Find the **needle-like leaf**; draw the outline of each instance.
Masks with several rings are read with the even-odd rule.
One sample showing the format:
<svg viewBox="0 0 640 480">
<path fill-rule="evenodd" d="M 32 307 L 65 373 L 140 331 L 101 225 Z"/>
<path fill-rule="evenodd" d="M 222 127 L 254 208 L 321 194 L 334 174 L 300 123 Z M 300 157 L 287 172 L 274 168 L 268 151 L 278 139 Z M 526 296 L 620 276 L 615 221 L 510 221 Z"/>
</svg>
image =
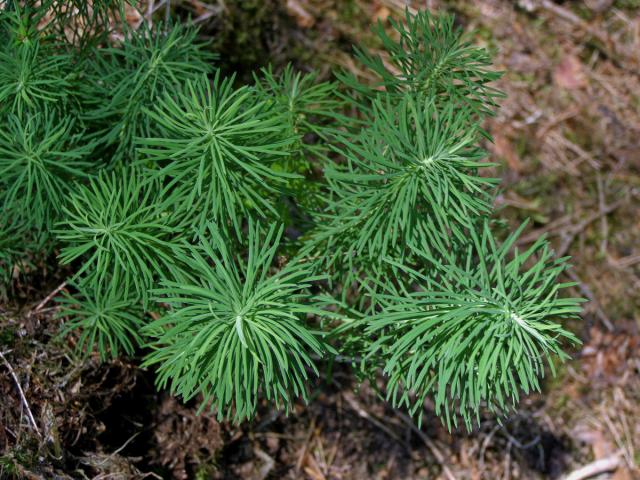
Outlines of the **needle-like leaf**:
<svg viewBox="0 0 640 480">
<path fill-rule="evenodd" d="M 167 192 L 157 181 L 146 179 L 135 169 L 128 168 L 102 174 L 96 179 L 92 179 L 87 186 L 78 185 L 63 208 L 64 218 L 55 232 L 63 247 L 59 257 L 63 265 L 81 258 L 82 264 L 76 275 L 86 274 L 85 282 L 95 283 L 95 291 L 104 291 L 107 284 L 116 282 L 127 298 L 132 291 L 146 303 L 150 289 L 159 275 L 171 272 L 177 267 L 175 257 L 181 248 L 180 237 L 187 230 L 174 213 L 178 203 L 174 196 Z"/>
<path fill-rule="evenodd" d="M 260 97 L 249 87 L 233 88 L 234 77 L 224 78 L 217 72 L 212 83 L 204 75 L 162 96 L 154 109 L 147 112 L 147 116 L 161 129 L 163 135 L 138 139 L 143 165 L 152 162 L 151 174 L 160 179 L 167 179 L 170 185 L 182 194 L 188 203 L 201 199 L 201 206 L 197 221 L 200 226 L 211 220 L 222 226 L 232 225 L 239 234 L 241 217 L 252 211 L 263 217 L 277 215 L 273 196 L 286 187 L 288 181 L 298 176 L 271 167 L 274 162 L 289 155 L 289 146 L 296 138 L 287 134 L 287 119 L 265 99 Z"/>
<path fill-rule="evenodd" d="M 247 238 L 248 256 L 245 260 L 229 249 L 227 242 L 212 223 L 200 243 L 181 258 L 188 271 L 180 280 L 165 280 L 155 292 L 158 301 L 170 306 L 163 317 L 149 325 L 146 332 L 158 338 L 153 344 L 155 351 L 147 357 L 146 365 L 157 365 L 159 387 L 169 386 L 172 392 L 187 400 L 202 394 L 202 409 L 210 404 L 220 418 L 232 418 L 237 422 L 254 416 L 260 396 L 264 396 L 278 408 L 289 409 L 296 396 L 307 400 L 307 385 L 310 373 L 319 374 L 310 355 L 322 356 L 324 349 L 321 338 L 306 326 L 306 315 L 319 313 L 310 303 L 311 297 L 307 289 L 315 279 L 304 264 L 293 261 L 273 272 L 272 265 L 283 230 L 274 226 L 265 231 L 250 223 Z"/>
<path fill-rule="evenodd" d="M 563 360 L 568 357 L 562 348 L 562 342 L 579 343 L 578 339 L 559 324 L 558 320 L 575 317 L 580 311 L 580 298 L 562 298 L 559 292 L 571 284 L 557 282 L 559 275 L 567 268 L 566 259 L 556 259 L 543 238 L 522 253 L 513 247 L 521 228 L 500 244 L 494 240 L 487 221 L 478 232 L 470 230 L 470 244 L 461 254 L 451 252 L 436 260 L 428 249 L 421 252 L 428 266 L 420 271 L 399 265 L 411 283 L 423 284 L 426 288 L 412 291 L 396 288 L 391 281 L 384 285 L 382 293 L 375 293 L 380 310 L 362 321 L 368 326 L 366 332 L 375 339 L 369 347 L 368 357 L 383 362 L 383 371 L 388 377 L 387 396 L 394 405 L 405 406 L 416 416 L 422 417 L 424 400 L 428 397 L 434 398 L 437 413 L 450 428 L 462 418 L 467 428 L 471 429 L 474 418 L 479 422 L 480 409 L 485 407 L 500 414 L 515 406 L 521 394 L 540 390 L 540 379 L 544 374 L 546 361 L 553 372 L 555 358 Z"/>
</svg>

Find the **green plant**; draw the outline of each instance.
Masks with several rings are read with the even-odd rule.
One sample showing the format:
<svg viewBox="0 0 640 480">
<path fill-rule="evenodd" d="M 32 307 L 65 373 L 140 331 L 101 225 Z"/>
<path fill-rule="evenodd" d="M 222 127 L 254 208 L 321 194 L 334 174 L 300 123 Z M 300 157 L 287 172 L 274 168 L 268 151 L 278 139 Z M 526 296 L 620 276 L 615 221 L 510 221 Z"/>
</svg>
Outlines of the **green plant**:
<svg viewBox="0 0 640 480">
<path fill-rule="evenodd" d="M 318 73 L 314 72 L 304 74 L 295 71 L 289 63 L 279 74 L 274 73 L 272 66 L 262 69 L 259 75 L 254 75 L 257 89 L 265 99 L 273 104 L 272 110 L 280 110 L 287 119 L 286 124 L 289 128 L 289 136 L 297 137 L 299 141 L 295 144 L 294 152 L 301 154 L 299 160 L 305 161 L 304 155 L 323 153 L 327 148 L 326 141 L 330 140 L 329 134 L 333 132 L 334 123 L 337 119 L 342 122 L 350 120 L 339 113 L 343 103 L 336 95 L 337 86 L 336 82 L 318 82 Z M 313 136 L 313 140 L 320 138 L 323 142 L 304 140 L 308 136 Z"/>
<path fill-rule="evenodd" d="M 72 55 L 56 51 L 56 46 L 50 41 L 35 33 L 27 26 L 31 24 L 18 13 L 2 12 L 0 16 L 6 38 L 0 47 L 0 113 L 11 112 L 19 116 L 41 111 L 46 107 L 53 109 L 66 109 L 77 96 L 77 87 L 73 73 Z"/>
<path fill-rule="evenodd" d="M 313 304 L 309 289 L 318 278 L 312 275 L 309 266 L 293 259 L 273 273 L 272 265 L 283 230 L 274 225 L 265 233 L 250 222 L 246 242 L 248 251 L 246 260 L 238 258 L 214 224 L 209 224 L 198 245 L 192 247 L 181 258 L 188 272 L 174 280 L 164 280 L 154 292 L 158 301 L 170 305 L 167 314 L 148 326 L 149 335 L 159 338 L 153 343 L 154 352 L 147 357 L 146 365 L 158 365 L 159 385 L 166 386 L 186 400 L 201 393 L 203 407 L 210 402 L 220 417 L 233 417 L 237 422 L 254 416 L 260 393 L 275 403 L 276 407 L 289 409 L 294 397 L 307 398 L 308 370 L 319 375 L 311 355 L 321 356 L 323 352 L 322 335 L 306 326 L 306 316 L 321 313 Z"/>
<path fill-rule="evenodd" d="M 356 57 L 377 81 L 373 85 L 344 72 L 337 75 L 340 82 L 319 82 L 316 75 L 264 69 L 246 86 L 210 67 L 211 56 L 190 27 L 159 25 L 124 30 L 123 42 L 102 48 L 100 41 L 64 42 L 60 27 L 45 36 L 28 25 L 34 14 L 22 12 L 2 17 L 13 41 L 6 43 L 0 61 L 0 76 L 13 83 L 0 89 L 5 100 L 0 115 L 10 128 L 0 135 L 0 165 L 9 221 L 2 223 L 0 265 L 11 269 L 22 252 L 6 239 L 19 231 L 53 230 L 60 261 L 73 266 L 72 293 L 61 298 L 64 333 L 77 332 L 79 349 L 90 353 L 96 345 L 101 359 L 124 354 L 145 355 L 144 365 L 156 367 L 158 385 L 215 410 L 219 417 L 240 421 L 254 417 L 262 399 L 289 411 L 296 399 L 309 400 L 309 379 L 319 375 L 322 362 L 345 356 L 364 379 L 381 372 L 388 378 L 381 394 L 422 419 L 426 397 L 434 397 L 436 412 L 451 429 L 461 420 L 470 429 L 484 409 L 499 416 L 515 406 L 521 395 L 538 389 L 546 365 L 567 357 L 562 345 L 579 341 L 557 321 L 578 315 L 580 299 L 562 297 L 566 259 L 556 259 L 543 238 L 521 253 L 514 245 L 524 225 L 501 242 L 493 233 L 493 205 L 498 181 L 481 173 L 489 164 L 479 142 L 489 136 L 480 126 L 484 117 L 492 115 L 502 94 L 490 83 L 501 75 L 491 69 L 488 52 L 471 44 L 448 16 L 437 17 L 421 12 L 393 25 L 397 36 L 389 36 L 381 24 L 376 28 L 387 58 L 356 49 Z M 17 204 L 28 197 L 30 221 L 23 228 Z M 57 87 L 55 95 L 44 94 L 44 87 Z M 105 1 L 103 13 L 118 5 Z"/>
<path fill-rule="evenodd" d="M 372 54 L 363 48 L 355 48 L 355 58 L 376 77 L 377 81 L 373 86 L 361 84 L 351 73 L 340 73 L 341 80 L 350 87 L 361 108 L 366 108 L 368 100 L 377 96 L 379 92 L 401 98 L 407 93 L 419 93 L 442 105 L 463 105 L 482 115 L 490 115 L 497 106 L 497 102 L 504 94 L 490 84 L 502 75 L 491 68 L 491 57 L 485 49 L 475 47 L 459 27 L 454 26 L 454 17 L 446 15 L 435 17 L 428 12 L 422 12 L 412 16 L 407 9 L 404 22 L 390 21 L 398 39 L 390 37 L 380 21 L 374 30 L 381 40 L 389 61 L 385 63 L 380 55 Z"/>
<path fill-rule="evenodd" d="M 144 310 L 134 295 L 128 294 L 120 287 L 117 281 L 111 281 L 105 289 L 90 281 L 84 281 L 74 285 L 77 292 L 73 296 L 66 294 L 58 299 L 61 308 L 57 314 L 58 317 L 70 318 L 61 331 L 61 335 L 67 335 L 73 331 L 78 331 L 77 350 L 88 355 L 96 346 L 101 360 L 109 358 L 116 358 L 122 353 L 132 355 L 137 347 L 143 343 L 140 331 L 144 324 Z"/>
<path fill-rule="evenodd" d="M 167 92 L 172 92 L 176 87 L 211 71 L 211 61 L 216 58 L 206 50 L 204 45 L 196 40 L 197 30 L 180 25 L 172 25 L 167 30 L 161 25 L 150 31 L 144 23 L 139 31 L 131 31 L 125 27 L 125 36 L 121 46 L 106 48 L 93 48 L 85 63 L 85 83 L 82 89 L 84 104 L 82 118 L 91 124 L 96 131 L 95 136 L 115 151 L 110 153 L 113 162 L 130 162 L 136 158 L 135 140 L 139 137 L 153 137 L 158 131 L 152 118 L 145 114 L 145 109 L 153 108 L 158 100 Z"/>
<path fill-rule="evenodd" d="M 59 223 L 56 233 L 61 246 L 60 259 L 63 264 L 82 258 L 82 264 L 75 276 L 87 275 L 83 283 L 90 282 L 97 290 L 108 289 L 110 284 L 117 284 L 127 297 L 133 291 L 146 303 L 150 289 L 159 275 L 173 271 L 176 267 L 174 257 L 181 246 L 178 240 L 183 231 L 174 211 L 177 203 L 174 195 L 165 195 L 166 189 L 162 189 L 156 181 L 142 177 L 136 169 L 122 168 L 109 173 L 101 172 L 98 178 L 90 180 L 88 185 L 79 185 L 70 195 L 64 207 L 64 220 Z"/>
<path fill-rule="evenodd" d="M 162 129 L 162 135 L 154 138 L 144 138 L 139 140 L 143 163 L 152 162 L 158 166 L 150 172 L 154 177 L 167 179 L 178 191 L 183 192 L 186 202 L 194 202 L 196 198 L 202 198 L 201 212 L 197 219 L 200 226 L 211 220 L 222 226 L 231 221 L 236 232 L 240 233 L 240 220 L 251 208 L 261 216 L 276 212 L 268 194 L 276 193 L 294 175 L 271 168 L 270 164 L 279 158 L 288 155 L 288 146 L 295 138 L 286 134 L 287 119 L 282 117 L 249 87 L 233 88 L 233 77 L 223 80 L 218 71 L 210 84 L 205 75 L 169 94 L 164 95 L 154 110 L 147 112 L 149 118 Z"/>
<path fill-rule="evenodd" d="M 6 212 L 11 211 L 24 219 L 36 230 L 49 230 L 57 219 L 63 204 L 71 189 L 74 181 L 89 177 L 98 162 L 89 160 L 94 144 L 86 141 L 81 132 L 75 133 L 75 119 L 71 117 L 60 119 L 45 107 L 41 112 L 21 117 L 11 114 L 6 115 L 5 129 L 0 132 L 0 185 L 2 189 L 0 196 L 0 204 Z"/>
<path fill-rule="evenodd" d="M 493 165 L 482 161 L 486 154 L 479 147 L 479 128 L 466 111 L 457 109 L 453 104 L 438 109 L 431 99 L 407 95 L 395 104 L 389 98 L 373 100 L 372 124 L 353 139 L 341 136 L 340 140 L 344 147 L 337 151 L 348 161 L 343 165 L 335 164 L 327 167 L 325 172 L 334 201 L 329 204 L 328 220 L 317 239 L 329 238 L 333 242 L 348 241 L 344 250 L 360 255 L 364 254 L 375 261 L 386 256 L 391 249 L 402 243 L 410 246 L 426 236 L 432 240 L 446 230 L 462 241 L 470 218 L 490 214 L 493 189 L 498 179 L 478 176 L 478 169 Z M 354 237 L 348 233 L 357 231 Z"/>
<path fill-rule="evenodd" d="M 462 417 L 467 427 L 471 429 L 474 416 L 478 420 L 482 405 L 497 413 L 515 406 L 521 392 L 540 391 L 539 377 L 544 376 L 544 361 L 553 370 L 553 357 L 568 358 L 561 348 L 562 339 L 574 344 L 580 342 L 575 336 L 549 319 L 574 317 L 580 310 L 575 299 L 558 297 L 559 290 L 574 284 L 556 282 L 559 276 L 567 267 L 565 258 L 555 259 L 544 239 L 540 239 L 522 253 L 513 248 L 524 224 L 501 244 L 496 242 L 486 220 L 478 231 L 470 230 L 470 244 L 459 251 L 442 251 L 438 258 L 431 256 L 432 246 L 425 243 L 419 253 L 427 265 L 419 271 L 396 262 L 398 269 L 411 279 L 399 287 L 386 282 L 375 298 L 381 309 L 364 320 L 366 333 L 377 339 L 368 347 L 367 357 L 383 362 L 383 371 L 389 378 L 387 397 L 395 405 L 407 406 L 414 415 L 422 416 L 424 399 L 429 395 L 435 399 L 436 414 L 443 415 L 449 428 Z M 406 285 L 421 285 L 421 290 L 411 291 Z"/>
</svg>

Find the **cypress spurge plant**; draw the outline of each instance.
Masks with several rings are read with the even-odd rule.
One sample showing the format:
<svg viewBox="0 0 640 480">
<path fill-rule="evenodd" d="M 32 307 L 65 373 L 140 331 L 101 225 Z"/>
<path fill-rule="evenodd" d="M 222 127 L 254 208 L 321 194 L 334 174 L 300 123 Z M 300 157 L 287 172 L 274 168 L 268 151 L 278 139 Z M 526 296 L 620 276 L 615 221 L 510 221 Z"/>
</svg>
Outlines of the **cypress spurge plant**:
<svg viewBox="0 0 640 480">
<path fill-rule="evenodd" d="M 330 140 L 330 133 L 334 133 L 336 119 L 345 122 L 350 119 L 341 115 L 342 102 L 336 95 L 337 84 L 333 82 L 319 82 L 317 72 L 304 73 L 296 72 L 289 63 L 280 74 L 276 74 L 272 67 L 264 68 L 254 77 L 257 90 L 265 99 L 273 104 L 273 110 L 280 110 L 287 120 L 286 124 L 290 130 L 289 135 L 300 139 L 295 149 L 301 156 L 300 160 L 309 160 L 303 157 L 315 153 L 322 152 L 328 148 Z M 324 141 L 311 141 L 319 138 Z"/>
<path fill-rule="evenodd" d="M 502 75 L 491 68 L 491 58 L 487 50 L 476 47 L 462 30 L 454 25 L 454 17 L 449 15 L 434 17 L 428 11 L 413 15 L 407 10 L 404 21 L 390 20 L 394 35 L 389 35 L 380 21 L 374 29 L 381 41 L 387 58 L 383 59 L 381 55 L 371 53 L 365 48 L 355 48 L 355 59 L 377 79 L 373 85 L 364 85 L 349 72 L 340 72 L 339 77 L 351 90 L 350 98 L 359 104 L 360 108 L 366 110 L 372 98 L 382 92 L 400 99 L 407 93 L 419 93 L 441 105 L 458 104 L 469 108 L 480 115 L 491 115 L 498 105 L 497 101 L 505 95 L 491 84 Z"/>
<path fill-rule="evenodd" d="M 46 106 L 57 108 L 62 107 L 72 98 L 76 95 L 70 74 L 72 62 L 70 55 L 51 55 L 51 48 L 38 41 L 22 41 L 18 46 L 5 46 L 0 51 L 0 111 L 10 112 L 20 114 L 28 109 L 34 112 L 39 112 Z"/>
<path fill-rule="evenodd" d="M 491 211 L 492 189 L 498 180 L 477 175 L 478 170 L 493 165 L 483 161 L 485 153 L 478 145 L 480 136 L 478 127 L 470 112 L 457 109 L 454 104 L 439 109 L 430 99 L 408 95 L 395 105 L 389 98 L 374 100 L 372 125 L 364 130 L 354 139 L 340 137 L 344 147 L 338 150 L 347 161 L 345 165 L 336 164 L 328 166 L 325 174 L 335 201 L 330 202 L 325 224 L 315 239 L 327 238 L 331 243 L 344 239 L 349 242 L 348 251 L 360 255 L 364 254 L 375 261 L 388 255 L 389 251 L 400 244 L 414 245 L 425 236 L 432 239 L 446 230 L 459 239 L 463 239 L 469 218 L 487 214 Z M 348 234 L 357 230 L 357 236 Z"/>
<path fill-rule="evenodd" d="M 76 291 L 74 297 L 67 293 L 57 299 L 60 306 L 57 316 L 63 318 L 69 318 L 60 333 L 63 336 L 78 331 L 77 350 L 88 355 L 95 347 L 101 360 L 114 359 L 123 354 L 133 355 L 136 348 L 144 343 L 140 331 L 144 325 L 144 310 L 133 292 L 128 292 L 121 288 L 117 279 L 112 279 L 107 286 L 103 286 L 92 280 L 82 279 L 72 285 Z"/>
<path fill-rule="evenodd" d="M 260 396 L 272 401 L 277 408 L 289 409 L 295 398 L 307 399 L 307 383 L 310 375 L 318 376 L 316 362 L 311 356 L 321 357 L 325 350 L 321 335 L 307 327 L 306 316 L 321 313 L 313 305 L 313 298 L 309 291 L 315 281 L 308 264 L 293 260 L 273 273 L 272 265 L 284 229 L 273 224 L 267 231 L 250 222 L 247 234 L 247 258 L 243 259 L 228 248 L 229 241 L 220 235 L 219 228 L 210 223 L 198 242 L 179 258 L 189 272 L 175 280 L 162 280 L 160 288 L 153 290 L 158 300 L 169 305 L 168 314 L 148 326 L 149 335 L 159 337 L 153 344 L 154 352 L 147 358 L 146 365 L 158 365 L 159 384 L 188 400 L 200 393 L 203 409 L 209 402 L 221 418 L 225 417 L 240 421 L 254 417 Z"/>
<path fill-rule="evenodd" d="M 543 238 L 523 252 L 513 248 L 524 225 L 500 244 L 494 237 L 485 220 L 477 230 L 470 230 L 470 243 L 459 251 L 447 250 L 434 258 L 432 245 L 424 245 L 418 254 L 425 260 L 424 268 L 417 270 L 391 260 L 403 277 L 400 287 L 386 282 L 375 295 L 379 310 L 365 319 L 366 332 L 376 339 L 367 348 L 370 360 L 383 363 L 383 372 L 388 376 L 387 397 L 394 405 L 406 407 L 419 418 L 424 412 L 423 403 L 428 396 L 435 399 L 436 414 L 443 416 L 449 429 L 461 417 L 469 430 L 474 419 L 479 422 L 482 406 L 499 413 L 515 406 L 521 394 L 540 390 L 539 377 L 544 376 L 545 361 L 554 372 L 554 358 L 569 358 L 561 349 L 562 340 L 575 344 L 580 340 L 550 319 L 575 317 L 580 311 L 576 299 L 559 297 L 559 291 L 574 284 L 557 282 L 558 277 L 567 267 L 566 258 L 556 259 Z M 406 286 L 420 286 L 410 291 Z"/>
<path fill-rule="evenodd" d="M 493 205 L 498 181 L 482 171 L 491 165 L 479 143 L 490 136 L 481 127 L 484 117 L 493 114 L 502 95 L 491 83 L 501 76 L 491 68 L 489 52 L 472 44 L 449 17 L 420 12 L 392 25 L 393 35 L 377 25 L 383 56 L 359 48 L 354 55 L 375 83 L 362 82 L 350 73 L 337 73 L 338 82 L 319 82 L 315 74 L 267 68 L 255 75 L 253 84 L 243 85 L 211 67 L 211 57 L 190 27 L 161 25 L 126 32 L 120 44 L 104 45 L 106 38 L 60 47 L 61 38 L 20 27 L 23 16 L 13 16 L 0 59 L 0 114 L 9 128 L 0 134 L 0 196 L 10 213 L 2 224 L 0 263 L 6 273 L 24 253 L 6 238 L 21 230 L 54 229 L 60 263 L 72 265 L 71 294 L 61 299 L 64 332 L 78 335 L 78 348 L 88 354 L 95 348 L 104 360 L 121 354 L 145 355 L 144 364 L 157 370 L 157 385 L 237 422 L 253 418 L 264 404 L 289 411 L 296 400 L 307 401 L 312 378 L 320 375 L 324 360 L 347 359 L 365 379 L 382 373 L 387 381 L 380 394 L 421 420 L 426 398 L 434 399 L 436 413 L 450 429 L 462 422 L 470 430 L 485 411 L 501 416 L 516 406 L 519 396 L 540 389 L 545 369 L 568 357 L 562 348 L 579 340 L 557 322 L 577 315 L 579 300 L 562 295 L 570 284 L 560 281 L 567 259 L 556 259 L 544 238 L 522 251 L 515 247 L 523 225 L 503 240 L 493 232 Z M 28 226 L 16 206 L 27 198 Z M 65 93 L 81 77 L 72 97 Z"/>
<path fill-rule="evenodd" d="M 0 184 L 3 188 L 0 194 L 0 204 L 5 212 L 13 211 L 15 215 L 21 217 L 37 230 L 51 229 L 54 223 L 58 219 L 63 203 L 73 187 L 73 181 L 90 177 L 95 165 L 95 160 L 91 161 L 90 156 L 93 150 L 93 144 L 89 142 L 75 128 L 75 119 L 71 117 L 60 118 L 45 107 L 41 112 L 20 117 L 11 113 L 5 117 L 5 128 L 0 131 Z"/>
<path fill-rule="evenodd" d="M 149 173 L 156 178 L 166 178 L 190 203 L 202 198 L 197 222 L 202 225 L 211 220 L 222 226 L 230 223 L 239 234 L 241 218 L 251 210 L 260 216 L 277 215 L 270 195 L 279 192 L 294 175 L 270 168 L 270 164 L 288 154 L 287 146 L 294 141 L 294 137 L 287 135 L 287 119 L 247 86 L 238 88 L 233 87 L 234 77 L 223 79 L 218 71 L 210 84 L 206 75 L 188 83 L 176 92 L 166 93 L 155 108 L 147 111 L 148 116 L 162 129 L 162 137 L 141 138 L 139 151 L 144 154 L 143 163 L 153 162 L 156 168 Z"/>
<path fill-rule="evenodd" d="M 86 78 L 83 90 L 84 104 L 83 118 L 96 130 L 95 136 L 113 150 L 110 154 L 114 162 L 129 163 L 136 159 L 135 138 L 153 136 L 158 132 L 154 120 L 145 113 L 145 109 L 154 107 L 155 103 L 167 92 L 173 92 L 176 87 L 211 71 L 211 63 L 215 57 L 206 50 L 205 45 L 196 39 L 197 30 L 179 25 L 164 26 L 159 24 L 155 30 L 149 30 L 145 24 L 138 32 L 125 28 L 125 37 L 121 45 L 108 48 L 94 48 L 86 61 Z"/>
<path fill-rule="evenodd" d="M 127 297 L 133 291 L 146 305 L 150 289 L 159 275 L 168 273 L 176 268 L 175 254 L 182 247 L 177 241 L 184 230 L 174 210 L 177 201 L 153 179 L 144 178 L 135 168 L 121 168 L 111 172 L 102 172 L 97 179 L 91 179 L 87 185 L 77 186 L 63 208 L 65 219 L 59 223 L 56 233 L 61 246 L 60 260 L 64 265 L 80 258 L 82 263 L 75 276 L 86 275 L 83 283 L 91 282 L 96 290 L 103 291 L 115 282 Z"/>
</svg>

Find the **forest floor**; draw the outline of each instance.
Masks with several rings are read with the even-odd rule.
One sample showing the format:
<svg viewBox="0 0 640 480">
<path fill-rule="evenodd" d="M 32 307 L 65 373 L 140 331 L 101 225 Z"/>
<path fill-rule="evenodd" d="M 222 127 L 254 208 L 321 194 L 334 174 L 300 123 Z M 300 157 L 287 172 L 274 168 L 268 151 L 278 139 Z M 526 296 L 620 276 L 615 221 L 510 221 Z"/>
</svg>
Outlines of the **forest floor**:
<svg viewBox="0 0 640 480">
<path fill-rule="evenodd" d="M 53 299 L 67 273 L 54 266 L 32 273 L 15 298 L 0 310 L 0 478 L 51 479 L 219 478 L 274 479 L 565 479 L 602 478 L 629 480 L 640 478 L 640 168 L 640 2 L 636 0 L 484 0 L 476 2 L 427 0 L 431 10 L 455 12 L 459 25 L 474 33 L 473 41 L 492 49 L 497 69 L 506 72 L 498 86 L 508 94 L 498 114 L 486 124 L 495 142 L 486 144 L 503 180 L 499 214 L 513 223 L 532 217 L 522 242 L 523 246 L 545 232 L 559 255 L 571 255 L 574 266 L 567 279 L 581 283 L 575 293 L 588 299 L 581 320 L 569 326 L 584 341 L 554 378 L 548 377 L 542 394 L 529 396 L 501 424 L 488 415 L 474 432 L 447 432 L 434 416 L 427 416 L 422 428 L 384 402 L 365 384 L 354 393 L 355 380 L 346 366 L 314 385 L 311 405 L 297 405 L 289 416 L 263 408 L 255 422 L 235 426 L 218 422 L 209 414 L 196 415 L 196 404 L 185 405 L 153 387 L 153 372 L 138 368 L 135 360 L 125 359 L 101 364 L 97 358 L 76 359 L 67 342 L 56 337 L 60 324 Z M 222 67 L 247 72 L 267 57 L 278 66 L 290 60 L 300 69 L 320 68 L 326 78 L 338 66 L 360 73 L 350 56 L 351 45 L 358 42 L 377 48 L 367 25 L 402 13 L 402 0 L 257 0 L 234 2 L 172 1 L 172 15 L 190 14 L 223 54 Z M 159 16 L 167 0 L 150 4 Z M 133 11 L 131 22 L 141 21 Z"/>
</svg>

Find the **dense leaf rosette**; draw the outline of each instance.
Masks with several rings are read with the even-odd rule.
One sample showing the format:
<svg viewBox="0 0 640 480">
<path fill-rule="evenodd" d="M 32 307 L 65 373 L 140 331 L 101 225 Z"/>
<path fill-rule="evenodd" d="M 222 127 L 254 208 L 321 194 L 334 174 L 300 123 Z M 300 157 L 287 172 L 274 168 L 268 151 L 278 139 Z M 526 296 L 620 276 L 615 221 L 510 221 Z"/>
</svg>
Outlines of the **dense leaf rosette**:
<svg viewBox="0 0 640 480">
<path fill-rule="evenodd" d="M 0 205 L 7 214 L 13 213 L 23 219 L 36 230 L 49 229 L 58 218 L 63 204 L 72 187 L 74 181 L 88 178 L 95 170 L 95 162 L 90 159 L 93 148 L 92 144 L 86 143 L 81 133 L 74 133 L 74 121 L 68 117 L 61 120 L 45 109 L 42 113 L 20 117 L 9 113 L 4 129 L 0 130 Z"/>
<path fill-rule="evenodd" d="M 421 252 L 431 267 L 421 272 L 398 265 L 410 278 L 409 285 L 422 285 L 421 289 L 394 288 L 390 283 L 384 286 L 386 291 L 376 295 L 380 311 L 363 320 L 368 325 L 367 332 L 376 339 L 369 347 L 368 357 L 373 360 L 382 360 L 383 370 L 388 377 L 387 395 L 394 405 L 406 406 L 420 418 L 424 411 L 424 402 L 427 397 L 435 397 L 436 414 L 443 417 L 449 428 L 461 417 L 470 429 L 474 416 L 479 420 L 481 406 L 500 414 L 516 404 L 521 393 L 541 390 L 539 378 L 544 376 L 545 362 L 554 370 L 553 358 L 565 359 L 569 356 L 562 351 L 562 340 L 579 344 L 578 339 L 555 321 L 575 317 L 579 312 L 580 299 L 559 297 L 561 290 L 574 284 L 557 282 L 559 275 L 567 268 L 566 259 L 555 259 L 545 240 L 541 239 L 523 252 L 512 249 L 522 228 L 510 235 L 504 243 L 496 244 L 487 222 L 478 233 L 471 229 L 469 246 L 460 253 L 444 252 L 439 260 L 426 251 Z"/>
<path fill-rule="evenodd" d="M 163 95 L 154 109 L 147 114 L 162 130 L 162 136 L 139 139 L 140 151 L 144 156 L 142 163 L 152 162 L 155 168 L 150 172 L 158 178 L 165 178 L 192 203 L 200 199 L 199 225 L 212 221 L 222 226 L 231 224 L 239 234 L 241 215 L 256 213 L 261 216 L 277 215 L 273 196 L 285 188 L 289 180 L 298 176 L 273 168 L 274 162 L 289 155 L 289 146 L 296 138 L 288 134 L 288 119 L 266 99 L 247 86 L 233 88 L 234 78 L 222 78 L 218 71 L 211 83 L 204 75 Z"/>
<path fill-rule="evenodd" d="M 144 323 L 144 312 L 138 300 L 134 295 L 128 294 L 114 281 L 101 288 L 93 282 L 84 280 L 72 286 L 78 291 L 72 296 L 67 293 L 56 299 L 61 307 L 56 316 L 66 319 L 60 335 L 67 335 L 74 331 L 78 333 L 77 351 L 88 356 L 96 347 L 101 360 L 114 359 L 123 354 L 132 355 L 137 347 L 143 343 L 140 331 Z"/>
<path fill-rule="evenodd" d="M 312 305 L 308 288 L 315 279 L 305 265 L 294 260 L 276 270 L 272 266 L 282 231 L 273 226 L 265 233 L 250 224 L 248 234 L 248 258 L 243 260 L 227 247 L 228 243 L 211 223 L 197 247 L 192 247 L 182 259 L 187 268 L 185 274 L 177 280 L 165 280 L 156 292 L 158 301 L 169 306 L 167 313 L 148 327 L 146 331 L 157 338 L 154 351 L 146 361 L 146 365 L 157 365 L 159 386 L 169 385 L 172 392 L 187 400 L 201 394 L 204 407 L 209 404 L 217 411 L 219 417 L 233 418 L 237 422 L 254 416 L 260 396 L 263 395 L 278 408 L 289 408 L 295 397 L 302 397 L 306 402 L 309 373 L 319 374 L 310 355 L 321 356 L 324 350 L 321 338 L 306 325 L 307 315 L 319 313 Z"/>
<path fill-rule="evenodd" d="M 126 168 L 102 174 L 87 185 L 79 186 L 70 196 L 64 207 L 64 220 L 58 224 L 57 236 L 63 247 L 58 258 L 65 264 L 81 258 L 82 264 L 76 275 L 87 274 L 83 281 L 94 283 L 96 290 L 103 290 L 108 283 L 116 283 L 127 297 L 132 290 L 146 304 L 149 290 L 160 275 L 167 274 L 177 269 L 176 256 L 182 247 L 180 237 L 189 233 L 185 226 L 181 224 L 175 213 L 178 203 L 174 197 L 156 181 L 144 178 L 136 169 Z"/>
</svg>

